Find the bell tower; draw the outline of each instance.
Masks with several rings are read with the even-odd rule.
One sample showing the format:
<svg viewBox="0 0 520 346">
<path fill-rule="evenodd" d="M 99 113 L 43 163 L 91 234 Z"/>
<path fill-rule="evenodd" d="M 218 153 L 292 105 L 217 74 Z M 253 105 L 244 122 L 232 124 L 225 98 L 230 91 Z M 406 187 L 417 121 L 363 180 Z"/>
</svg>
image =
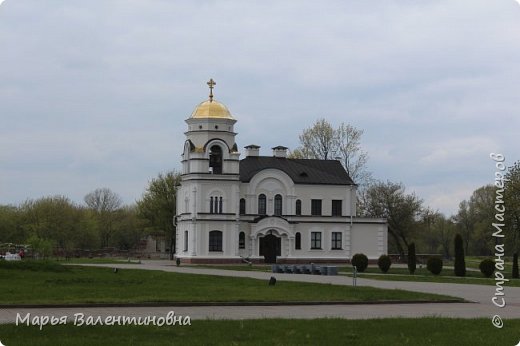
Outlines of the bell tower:
<svg viewBox="0 0 520 346">
<path fill-rule="evenodd" d="M 185 262 L 197 263 L 197 259 L 206 260 L 210 258 L 220 259 L 220 262 L 232 262 L 237 259 L 238 251 L 237 238 L 239 223 L 239 154 L 235 140 L 234 127 L 236 120 L 225 105 L 214 98 L 213 92 L 216 82 L 211 78 L 207 83 L 209 90 L 209 98 L 198 105 L 186 121 L 187 126 L 186 137 L 182 155 L 182 174 L 181 185 L 177 194 L 177 229 L 176 256 Z"/>
</svg>

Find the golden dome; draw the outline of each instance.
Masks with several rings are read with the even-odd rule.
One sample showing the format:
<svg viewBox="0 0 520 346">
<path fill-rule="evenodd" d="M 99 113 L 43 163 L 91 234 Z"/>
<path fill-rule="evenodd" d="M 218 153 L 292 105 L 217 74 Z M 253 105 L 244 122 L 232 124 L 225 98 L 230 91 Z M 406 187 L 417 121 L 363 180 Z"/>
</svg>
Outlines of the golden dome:
<svg viewBox="0 0 520 346">
<path fill-rule="evenodd" d="M 197 106 L 191 115 L 191 118 L 201 119 L 202 118 L 211 118 L 230 119 L 234 119 L 225 105 L 213 99 L 214 100 L 208 100 L 201 103 Z"/>
</svg>

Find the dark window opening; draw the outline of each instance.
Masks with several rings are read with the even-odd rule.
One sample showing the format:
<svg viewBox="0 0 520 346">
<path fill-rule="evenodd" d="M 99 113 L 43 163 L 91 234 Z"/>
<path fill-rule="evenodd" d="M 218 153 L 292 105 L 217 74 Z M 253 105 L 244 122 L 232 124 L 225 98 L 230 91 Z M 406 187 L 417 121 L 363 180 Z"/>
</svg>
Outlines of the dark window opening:
<svg viewBox="0 0 520 346">
<path fill-rule="evenodd" d="M 239 249 L 245 249 L 245 234 L 244 232 L 240 232 L 239 235 Z"/>
<path fill-rule="evenodd" d="M 222 232 L 220 231 L 210 231 L 209 234 L 209 251 L 222 251 Z"/>
<path fill-rule="evenodd" d="M 342 200 L 332 200 L 332 216 L 341 216 L 342 214 Z"/>
<path fill-rule="evenodd" d="M 301 200 L 297 199 L 299 200 L 296 200 L 296 215 L 301 215 L 302 213 L 302 205 Z"/>
<path fill-rule="evenodd" d="M 266 215 L 266 198 L 265 194 L 260 194 L 258 198 L 258 214 L 261 215 Z"/>
<path fill-rule="evenodd" d="M 322 200 L 318 199 L 312 199 L 311 202 L 311 215 L 318 216 L 322 215 Z"/>
<path fill-rule="evenodd" d="M 299 232 L 297 232 L 295 236 L 295 248 L 296 250 L 300 250 L 301 248 L 301 233 Z"/>
<path fill-rule="evenodd" d="M 214 174 L 222 174 L 222 150 L 219 145 L 215 145 L 210 148 L 210 163 L 209 161 L 210 172 Z"/>
<path fill-rule="evenodd" d="M 241 198 L 240 201 L 240 209 L 239 213 L 242 214 L 246 214 L 246 200 L 243 198 Z"/>
<path fill-rule="evenodd" d="M 184 234 L 184 251 L 188 251 L 188 231 L 185 231 Z"/>
</svg>

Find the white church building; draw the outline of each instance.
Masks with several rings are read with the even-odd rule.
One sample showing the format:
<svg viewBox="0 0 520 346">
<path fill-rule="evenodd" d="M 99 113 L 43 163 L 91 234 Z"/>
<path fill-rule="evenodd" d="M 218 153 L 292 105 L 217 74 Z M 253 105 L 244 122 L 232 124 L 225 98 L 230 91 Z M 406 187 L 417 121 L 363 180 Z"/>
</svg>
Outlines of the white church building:
<svg viewBox="0 0 520 346">
<path fill-rule="evenodd" d="M 385 219 L 356 217 L 356 186 L 338 160 L 293 159 L 287 158 L 287 148 L 282 146 L 272 147 L 272 155 L 262 156 L 258 145 L 247 145 L 243 159 L 235 141 L 236 134 L 234 127 L 237 121 L 231 114 L 227 107 L 213 98 L 214 80 L 209 80 L 210 94 L 209 99 L 199 104 L 187 120 L 186 139 L 182 155 L 182 181 L 177 193 L 176 240 L 176 257 L 185 263 L 238 263 L 245 259 L 257 263 L 317 263 L 348 262 L 354 253 L 365 253 L 371 261 L 387 253 L 387 225 Z"/>
</svg>

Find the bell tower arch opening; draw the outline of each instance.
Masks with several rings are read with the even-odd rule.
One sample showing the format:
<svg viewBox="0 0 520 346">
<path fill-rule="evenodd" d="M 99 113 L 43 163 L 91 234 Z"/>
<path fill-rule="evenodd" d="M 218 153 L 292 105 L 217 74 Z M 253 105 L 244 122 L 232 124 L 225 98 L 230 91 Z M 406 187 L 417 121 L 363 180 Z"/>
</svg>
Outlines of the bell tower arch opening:
<svg viewBox="0 0 520 346">
<path fill-rule="evenodd" d="M 213 145 L 210 149 L 209 156 L 209 169 L 212 174 L 222 174 L 222 149 L 221 147 L 217 145 Z"/>
</svg>

